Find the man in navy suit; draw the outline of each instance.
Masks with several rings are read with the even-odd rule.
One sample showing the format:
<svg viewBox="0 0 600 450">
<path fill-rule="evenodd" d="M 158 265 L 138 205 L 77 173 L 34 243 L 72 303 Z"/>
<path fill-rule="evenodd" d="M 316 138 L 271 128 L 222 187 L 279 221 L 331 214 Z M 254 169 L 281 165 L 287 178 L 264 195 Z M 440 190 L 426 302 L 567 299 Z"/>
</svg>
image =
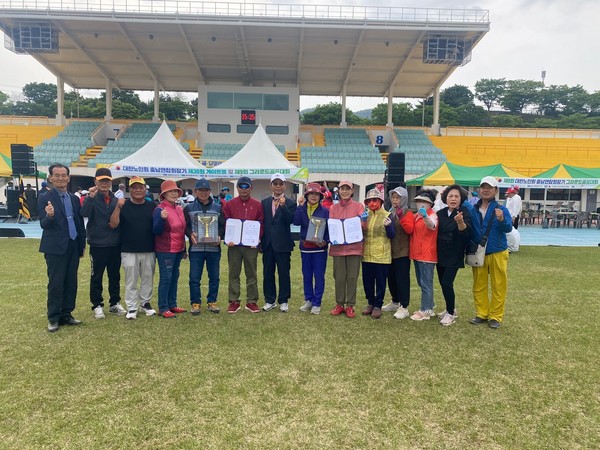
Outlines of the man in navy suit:
<svg viewBox="0 0 600 450">
<path fill-rule="evenodd" d="M 271 178 L 271 186 L 272 196 L 262 200 L 264 219 L 264 232 L 261 241 L 261 245 L 263 256 L 263 289 L 265 300 L 264 311 L 268 311 L 274 308 L 278 300 L 281 312 L 288 312 L 288 300 L 291 294 L 290 277 L 290 267 L 291 253 L 294 247 L 294 242 L 292 238 L 290 228 L 296 208 L 296 202 L 285 197 L 286 181 L 282 174 L 276 173 Z M 277 294 L 275 279 L 275 269 L 276 267 L 279 279 L 279 294 Z"/>
<path fill-rule="evenodd" d="M 49 167 L 49 178 L 52 183 L 53 188 L 38 199 L 38 206 L 40 225 L 43 230 L 39 250 L 44 254 L 47 266 L 48 282 L 47 314 L 48 318 L 48 332 L 58 331 L 60 325 L 78 325 L 82 323 L 71 315 L 75 308 L 78 282 L 77 275 L 80 257 L 84 254 L 86 238 L 83 222 L 80 212 L 80 203 L 78 198 L 66 190 L 70 179 L 70 173 L 69 168 L 61 164 L 54 164 Z"/>
</svg>

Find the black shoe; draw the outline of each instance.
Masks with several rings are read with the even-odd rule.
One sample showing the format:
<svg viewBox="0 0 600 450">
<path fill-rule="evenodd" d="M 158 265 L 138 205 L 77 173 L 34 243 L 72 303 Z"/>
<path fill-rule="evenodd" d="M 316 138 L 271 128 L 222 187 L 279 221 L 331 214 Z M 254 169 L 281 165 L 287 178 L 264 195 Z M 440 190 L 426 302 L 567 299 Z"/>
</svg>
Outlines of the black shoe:
<svg viewBox="0 0 600 450">
<path fill-rule="evenodd" d="M 76 319 L 72 316 L 67 316 L 69 317 L 62 318 L 59 323 L 62 325 L 80 325 L 82 322 Z"/>
<path fill-rule="evenodd" d="M 498 321 L 493 319 L 489 321 L 488 326 L 493 329 L 496 329 L 500 327 L 501 325 L 502 324 Z"/>
<path fill-rule="evenodd" d="M 48 324 L 48 332 L 52 332 L 51 333 L 55 332 L 59 330 L 59 322 L 53 322 L 49 321 Z"/>
<path fill-rule="evenodd" d="M 468 321 L 472 324 L 477 325 L 483 324 L 487 322 L 487 319 L 483 319 L 479 317 L 475 317 L 471 319 Z"/>
</svg>

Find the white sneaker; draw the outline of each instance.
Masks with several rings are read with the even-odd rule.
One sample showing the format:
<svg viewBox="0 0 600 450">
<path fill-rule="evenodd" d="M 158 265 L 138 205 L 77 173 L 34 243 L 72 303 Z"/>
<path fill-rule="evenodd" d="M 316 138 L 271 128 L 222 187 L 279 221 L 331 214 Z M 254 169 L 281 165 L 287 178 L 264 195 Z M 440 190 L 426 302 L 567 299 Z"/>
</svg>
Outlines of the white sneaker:
<svg viewBox="0 0 600 450">
<path fill-rule="evenodd" d="M 263 311 L 269 311 L 275 308 L 276 307 L 276 303 L 265 303 L 265 304 L 262 308 Z"/>
<path fill-rule="evenodd" d="M 440 313 L 437 313 L 437 318 L 438 316 L 441 320 L 447 313 L 448 315 L 447 310 L 445 310 Z M 458 312 L 456 308 L 455 309 L 454 313 L 455 311 L 454 317 L 458 317 Z"/>
<path fill-rule="evenodd" d="M 414 313 L 410 318 L 413 320 L 417 321 L 428 320 L 432 317 L 435 317 L 435 313 L 431 310 L 427 310 L 423 311 L 419 310 Z"/>
<path fill-rule="evenodd" d="M 442 319 L 440 320 L 440 324 L 444 326 L 449 326 L 453 324 L 456 320 L 457 315 L 451 315 L 447 313 L 446 313 Z"/>
<path fill-rule="evenodd" d="M 401 306 L 397 308 L 397 310 L 393 317 L 397 319 L 402 319 L 406 318 L 410 316 L 408 309 Z"/>
<path fill-rule="evenodd" d="M 129 311 L 128 311 L 125 317 L 129 320 L 135 320 L 137 317 L 137 310 L 131 310 Z"/>
<path fill-rule="evenodd" d="M 320 313 L 321 307 L 319 306 L 313 306 L 311 309 L 310 313 L 315 315 L 319 315 Z"/>
<path fill-rule="evenodd" d="M 396 312 L 400 306 L 400 303 L 392 302 L 382 307 L 381 310 L 384 312 Z"/>
<path fill-rule="evenodd" d="M 280 312 L 284 312 L 282 313 L 288 312 L 289 307 L 287 302 L 280 304 Z"/>
<path fill-rule="evenodd" d="M 152 316 L 156 315 L 156 311 L 151 307 L 150 303 L 146 303 L 146 304 L 140 306 L 139 310 L 145 313 L 147 317 L 148 316 Z"/>
<path fill-rule="evenodd" d="M 299 308 L 301 312 L 306 312 L 312 309 L 312 305 L 311 301 L 305 301 L 305 303 Z"/>
<path fill-rule="evenodd" d="M 94 317 L 96 319 L 104 319 L 105 317 L 105 315 L 102 306 L 97 306 L 97 307 L 93 309 Z"/>
<path fill-rule="evenodd" d="M 118 303 L 109 308 L 109 312 L 115 314 L 119 316 L 125 315 L 128 312 Z"/>
</svg>

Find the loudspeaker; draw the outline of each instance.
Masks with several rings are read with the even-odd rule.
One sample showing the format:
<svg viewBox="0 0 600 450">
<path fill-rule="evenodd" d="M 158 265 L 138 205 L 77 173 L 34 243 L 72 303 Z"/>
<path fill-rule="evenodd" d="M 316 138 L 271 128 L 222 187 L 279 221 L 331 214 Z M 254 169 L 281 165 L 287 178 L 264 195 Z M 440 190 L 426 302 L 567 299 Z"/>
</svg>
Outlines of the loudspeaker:
<svg viewBox="0 0 600 450">
<path fill-rule="evenodd" d="M 292 184 L 292 193 L 294 194 L 298 194 L 299 192 L 299 185 L 297 184 Z"/>
<path fill-rule="evenodd" d="M 25 144 L 11 144 L 11 148 L 12 168 L 14 176 L 23 175 L 31 175 L 35 174 L 35 165 L 33 159 L 32 147 Z"/>
<path fill-rule="evenodd" d="M 391 184 L 403 184 L 405 176 L 405 154 L 401 152 L 393 152 L 388 154 L 387 167 L 387 182 Z"/>
<path fill-rule="evenodd" d="M 0 229 L 0 237 L 25 237 L 25 235 L 22 229 L 18 228 L 2 228 L 4 229 Z"/>
<path fill-rule="evenodd" d="M 20 191 L 16 190 L 6 190 L 7 202 L 7 214 L 15 218 L 18 214 L 19 208 L 19 201 Z"/>
</svg>

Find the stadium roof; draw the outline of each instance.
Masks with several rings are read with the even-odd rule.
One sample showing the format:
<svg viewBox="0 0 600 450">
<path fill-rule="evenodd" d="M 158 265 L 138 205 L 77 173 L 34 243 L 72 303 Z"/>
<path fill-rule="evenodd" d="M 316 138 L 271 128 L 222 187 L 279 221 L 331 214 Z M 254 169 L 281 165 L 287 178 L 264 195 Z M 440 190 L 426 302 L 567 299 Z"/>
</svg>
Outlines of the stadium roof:
<svg viewBox="0 0 600 450">
<path fill-rule="evenodd" d="M 394 97 L 426 97 L 445 81 L 457 67 L 469 61 L 472 49 L 489 29 L 489 15 L 487 10 L 467 10 L 325 5 L 313 5 L 152 0 L 103 1 L 51 0 L 40 3 L 33 0 L 7 0 L 0 9 L 0 26 L 5 33 L 5 45 L 16 52 L 30 55 L 73 88 L 106 89 L 108 79 L 116 88 L 142 90 L 182 91 L 195 92 L 200 84 L 298 87 L 301 95 L 387 96 L 391 86 Z M 439 37 L 442 47 L 454 42 L 464 46 L 464 55 L 445 53 L 424 62 L 424 44 Z M 41 44 L 30 36 L 39 28 L 42 35 Z"/>
</svg>

